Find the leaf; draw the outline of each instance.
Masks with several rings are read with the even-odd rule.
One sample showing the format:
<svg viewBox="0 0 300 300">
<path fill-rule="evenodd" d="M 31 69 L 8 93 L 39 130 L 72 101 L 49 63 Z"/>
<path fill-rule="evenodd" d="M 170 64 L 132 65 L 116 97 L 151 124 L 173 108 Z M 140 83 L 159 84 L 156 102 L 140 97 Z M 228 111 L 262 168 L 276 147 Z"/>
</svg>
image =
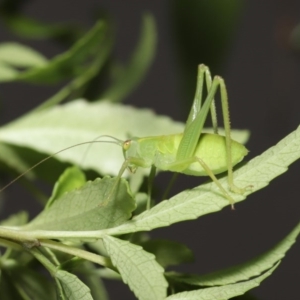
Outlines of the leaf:
<svg viewBox="0 0 300 300">
<path fill-rule="evenodd" d="M 206 214 L 218 211 L 229 204 L 228 200 L 223 196 L 214 183 L 207 183 L 192 189 L 184 191 L 167 200 L 161 202 L 157 205 L 118 227 L 107 230 L 104 234 L 112 234 L 110 235 L 129 233 L 139 231 L 148 231 L 156 228 L 168 226 L 181 221 L 195 219 Z M 258 156 L 236 171 L 234 173 L 235 184 L 240 187 L 252 186 L 252 188 L 247 190 L 244 195 L 229 193 L 237 203 L 243 201 L 248 195 L 268 185 L 270 181 L 286 171 L 288 166 L 300 157 L 300 125 L 297 130 L 291 133 L 277 144 Z M 223 187 L 227 187 L 227 177 L 219 180 Z"/>
<path fill-rule="evenodd" d="M 51 154 L 66 147 L 82 142 L 89 141 L 102 134 L 112 135 L 120 139 L 127 139 L 129 135 L 136 135 L 143 136 L 166 133 L 174 133 L 182 130 L 183 125 L 172 121 L 167 117 L 157 117 L 152 111 L 144 109 L 136 109 L 129 106 L 123 106 L 106 102 L 96 103 L 90 103 L 80 100 L 68 104 L 32 114 L 7 125 L 0 130 L 0 140 L 7 143 L 32 148 L 39 151 Z M 87 168 L 93 169 L 104 174 L 117 174 L 124 159 L 123 157 L 122 150 L 114 145 L 100 144 L 102 145 L 94 145 L 90 150 L 84 161 L 82 161 L 84 152 L 87 146 L 74 149 L 64 152 L 55 157 L 77 164 Z"/>
<path fill-rule="evenodd" d="M 3 283 L 1 280 L 0 292 L 1 300 L 30 299 L 49 300 L 55 299 L 55 291 L 54 286 L 44 275 L 32 270 L 31 268 L 25 267 L 18 265 L 18 267 L 3 271 Z M 44 292 L 47 291 L 47 293 Z"/>
<path fill-rule="evenodd" d="M 268 271 L 262 275 L 253 279 L 243 282 L 222 286 L 217 287 L 213 287 L 197 290 L 175 294 L 166 298 L 168 300 L 187 300 L 185 299 L 192 300 L 226 300 L 236 296 L 244 294 L 247 291 L 256 287 L 266 278 L 272 274 L 272 273 L 279 264 L 278 263 Z"/>
<path fill-rule="evenodd" d="M 0 292 L 1 296 L 1 300 L 24 300 L 24 298 L 21 298 L 21 297 L 16 288 L 14 285 L 14 282 L 10 276 L 4 271 L 1 272 Z"/>
<path fill-rule="evenodd" d="M 89 182 L 79 189 L 65 194 L 54 202 L 50 207 L 46 209 L 24 228 L 29 229 L 62 230 L 76 231 L 85 230 L 97 230 L 112 227 L 121 224 L 130 218 L 131 214 L 135 207 L 135 203 L 128 189 L 128 185 L 126 181 L 122 179 L 118 184 L 117 193 L 112 195 L 110 194 L 117 178 L 110 178 L 106 177 L 102 179 L 97 179 L 93 182 Z M 111 196 L 109 202 L 107 197 Z"/>
<path fill-rule="evenodd" d="M 5 126 L 0 129 L 0 141 L 10 144 L 30 148 L 43 153 L 52 154 L 67 147 L 83 142 L 94 140 L 99 135 L 110 135 L 125 140 L 130 136 L 137 136 L 141 137 L 146 136 L 168 134 L 182 132 L 184 127 L 183 123 L 172 121 L 168 116 L 158 116 L 148 109 L 139 109 L 127 106 L 105 102 L 95 103 L 89 103 L 82 100 L 78 100 L 67 104 L 36 112 L 26 116 Z M 84 153 L 88 146 L 77 147 L 61 153 L 54 156 L 58 159 L 72 163 L 87 169 L 92 169 L 102 174 L 118 175 L 117 174 L 124 160 L 122 150 L 115 145 L 99 143 L 92 146 L 83 161 Z"/>
<path fill-rule="evenodd" d="M 210 286 L 223 285 L 235 283 L 239 281 L 243 281 L 247 280 L 252 277 L 258 276 L 273 266 L 277 262 L 285 256 L 285 254 L 295 242 L 297 237 L 300 232 L 300 222 L 283 240 L 274 247 L 265 253 L 256 257 L 245 263 L 223 270 L 200 276 L 194 275 L 175 274 L 173 277 L 171 273 L 169 277 L 177 281 L 184 282 L 191 285 L 204 286 Z"/>
<path fill-rule="evenodd" d="M 141 193 L 137 192 L 135 195 L 135 199 L 136 201 L 137 207 L 134 212 L 134 215 L 137 215 L 147 210 L 147 205 L 148 197 L 147 193 Z M 135 178 L 133 175 L 131 178 Z"/>
<path fill-rule="evenodd" d="M 38 38 L 42 39 L 51 38 L 70 40 L 71 36 L 75 38 L 74 28 L 64 22 L 60 24 L 49 24 L 35 20 L 22 14 L 23 10 L 24 1 L 9 1 L 2 1 L 0 7 L 0 11 L 2 22 L 14 33 L 26 38 L 35 39 L 33 38 Z"/>
<path fill-rule="evenodd" d="M 105 43 L 101 47 L 97 53 L 95 57 L 88 67 L 83 70 L 80 75 L 76 76 L 74 79 L 61 89 L 54 95 L 52 96 L 43 103 L 33 110 L 36 111 L 41 110 L 47 108 L 52 107 L 60 103 L 68 97 L 69 99 L 73 94 L 80 95 L 79 91 L 83 91 L 89 82 L 99 73 L 101 69 L 104 65 L 111 51 L 113 43 L 113 39 L 111 37 L 106 39 Z"/>
<path fill-rule="evenodd" d="M 67 24 L 49 24 L 38 21 L 19 14 L 11 14 L 8 12 L 2 12 L 5 14 L 3 20 L 6 26 L 8 26 L 10 30 L 19 35 L 26 38 L 33 39 L 43 39 L 52 38 L 68 40 L 75 36 L 77 30 L 71 26 Z"/>
<path fill-rule="evenodd" d="M 25 172 L 24 177 L 26 177 L 25 184 L 27 185 L 29 180 L 37 178 L 50 182 L 54 184 L 57 179 L 64 171 L 64 170 L 71 165 L 61 162 L 55 158 L 47 160 L 40 164 L 38 168 L 36 167 L 32 168 L 36 163 L 41 161 L 45 158 L 45 154 L 38 152 L 33 149 L 25 147 L 20 147 L 16 145 L 3 143 L 0 142 L 0 164 L 1 168 L 10 168 L 19 175 Z M 14 179 L 16 175 L 12 173 Z"/>
<path fill-rule="evenodd" d="M 41 67 L 47 65 L 47 59 L 41 54 L 27 46 L 14 42 L 0 43 L 0 62 L 9 65 L 17 67 Z"/>
<path fill-rule="evenodd" d="M 117 267 L 125 283 L 127 283 L 138 299 L 142 300 L 145 299 L 154 300 L 161 299 L 165 299 L 166 295 L 167 282 L 166 281 L 163 274 L 163 269 L 155 260 L 154 255 L 146 252 L 139 246 L 130 243 L 110 236 L 105 236 L 103 239 L 105 246 L 114 266 Z"/>
<path fill-rule="evenodd" d="M 93 299 L 98 300 L 96 299 L 105 300 L 109 300 L 108 292 L 107 292 L 104 284 L 98 273 L 96 272 L 100 269 L 95 267 L 95 265 L 88 261 L 87 260 L 84 264 L 84 268 L 80 270 L 80 277 L 84 277 L 84 282 L 86 282 L 88 286 L 91 290 L 91 292 Z"/>
<path fill-rule="evenodd" d="M 24 299 L 38 299 L 40 300 L 55 299 L 55 290 L 53 285 L 47 280 L 45 276 L 33 271 L 28 268 L 18 268 L 13 274 L 12 279 L 14 280 L 14 284 L 16 288 L 22 296 L 26 295 L 28 297 Z M 47 293 L 44 292 L 47 291 Z"/>
<path fill-rule="evenodd" d="M 137 87 L 140 82 L 144 77 L 152 62 L 154 57 L 156 45 L 156 31 L 154 18 L 149 14 L 145 14 L 143 17 L 143 26 L 141 31 L 140 38 L 139 42 L 134 52 L 128 65 L 121 73 L 117 78 L 116 82 L 100 97 L 103 99 L 107 99 L 114 102 L 120 101 L 124 99 L 129 93 Z"/>
<path fill-rule="evenodd" d="M 70 273 L 63 270 L 58 270 L 55 274 L 55 276 L 60 283 L 62 289 L 63 295 L 61 295 L 61 299 L 74 300 L 93 300 L 92 296 L 91 295 L 90 290 L 82 281 L 78 279 L 78 277 Z"/>
<path fill-rule="evenodd" d="M 117 178 L 110 178 L 106 177 L 102 179 L 97 179 L 92 182 L 88 182 L 79 189 L 66 193 L 41 212 L 33 221 L 23 227 L 25 229 L 57 230 L 58 231 L 82 231 L 103 229 L 115 226 L 121 224 L 130 218 L 131 214 L 135 207 L 135 203 L 128 189 L 128 184 L 124 179 L 120 180 L 117 190 L 117 194 L 114 193 L 108 202 L 108 196 L 109 196 Z"/>
<path fill-rule="evenodd" d="M 106 27 L 104 23 L 100 21 L 84 36 L 79 40 L 66 52 L 55 57 L 46 64 L 28 70 L 23 72 L 19 72 L 13 76 L 11 74 L 9 78 L 3 78 L 2 81 L 9 81 L 18 80 L 37 83 L 55 83 L 63 79 L 68 78 L 82 71 L 82 65 L 90 56 L 95 54 L 95 50 L 99 48 L 105 37 Z"/>
<path fill-rule="evenodd" d="M 9 217 L 5 219 L 0 222 L 1 226 L 18 226 L 26 224 L 28 221 L 28 213 L 25 211 L 21 211 L 15 214 L 10 215 Z"/>
<path fill-rule="evenodd" d="M 0 82 L 3 81 L 9 80 L 16 77 L 17 76 L 19 72 L 18 71 L 7 64 L 0 61 Z"/>
<path fill-rule="evenodd" d="M 27 163 L 26 160 L 22 158 L 16 149 L 16 147 L 3 143 L 0 143 L 0 157 L 1 163 L 5 164 L 19 173 L 23 173 L 24 172 L 29 168 L 30 168 L 30 164 Z M 30 173 L 26 175 L 30 178 Z"/>
<path fill-rule="evenodd" d="M 122 280 L 122 278 L 120 274 L 110 269 L 106 268 L 100 268 L 102 269 L 98 269 L 97 275 L 98 273 L 100 277 L 104 279 L 115 280 Z"/>
<path fill-rule="evenodd" d="M 57 182 L 55 183 L 53 191 L 51 196 L 47 203 L 47 208 L 48 208 L 52 205 L 54 201 L 67 192 L 77 189 L 84 185 L 86 182 L 85 174 L 78 168 L 76 167 L 71 167 L 67 169 L 66 169 L 64 173 L 60 176 Z"/>
<path fill-rule="evenodd" d="M 143 248 L 146 251 L 154 254 L 157 262 L 165 268 L 172 265 L 177 265 L 182 263 L 186 263 L 194 261 L 194 256 L 191 250 L 186 246 L 180 243 L 167 240 L 157 239 L 155 240 L 151 240 L 144 242 L 140 244 Z"/>
</svg>

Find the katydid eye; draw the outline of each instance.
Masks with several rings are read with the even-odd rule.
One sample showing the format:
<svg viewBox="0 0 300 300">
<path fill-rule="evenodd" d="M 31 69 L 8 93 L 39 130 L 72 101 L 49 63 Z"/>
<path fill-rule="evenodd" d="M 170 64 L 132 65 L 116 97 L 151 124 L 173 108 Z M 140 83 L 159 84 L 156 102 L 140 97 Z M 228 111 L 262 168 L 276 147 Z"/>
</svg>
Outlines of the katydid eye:
<svg viewBox="0 0 300 300">
<path fill-rule="evenodd" d="M 131 144 L 131 140 L 128 140 L 123 143 L 123 148 L 125 151 L 128 150 Z"/>
</svg>

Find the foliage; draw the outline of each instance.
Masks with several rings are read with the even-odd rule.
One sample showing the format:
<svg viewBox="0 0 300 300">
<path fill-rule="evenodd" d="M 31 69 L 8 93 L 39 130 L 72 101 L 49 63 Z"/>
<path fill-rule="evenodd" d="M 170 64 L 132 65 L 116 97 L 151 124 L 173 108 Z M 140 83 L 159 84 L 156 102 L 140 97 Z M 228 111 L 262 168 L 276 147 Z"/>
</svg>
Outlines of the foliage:
<svg viewBox="0 0 300 300">
<path fill-rule="evenodd" d="M 144 209 L 146 196 L 142 188 L 142 182 L 147 171 L 128 175 L 118 183 L 116 177 L 123 160 L 121 151 L 116 145 L 101 144 L 93 146 L 83 160 L 84 146 L 70 149 L 51 157 L 51 168 L 46 164 L 26 174 L 28 184 L 34 173 L 38 178 L 57 179 L 51 196 L 45 204 L 43 210 L 32 220 L 28 220 L 28 214 L 22 211 L 3 220 L 0 227 L 0 244 L 5 250 L 0 258 L 1 276 L 0 292 L 2 299 L 108 299 L 102 280 L 107 278 L 124 281 L 139 299 L 228 299 L 240 295 L 257 286 L 266 278 L 271 275 L 296 239 L 300 231 L 300 223 L 277 245 L 265 253 L 240 265 L 206 275 L 187 274 L 171 271 L 169 267 L 193 260 L 193 253 L 184 245 L 169 240 L 153 240 L 145 232 L 179 222 L 195 219 L 212 212 L 217 212 L 229 204 L 214 183 L 210 182 L 180 193 L 153 206 L 148 210 Z M 159 116 L 147 109 L 139 109 L 118 103 L 134 89 L 143 77 L 154 56 L 156 37 L 154 19 L 149 15 L 145 15 L 140 40 L 127 66 L 121 67 L 111 58 L 112 43 L 110 23 L 103 19 L 71 46 L 69 50 L 49 60 L 27 46 L 15 43 L 0 43 L 0 82 L 24 81 L 33 84 L 47 84 L 70 80 L 63 88 L 33 111 L 0 128 L 0 160 L 2 165 L 16 172 L 24 172 L 38 157 L 43 158 L 71 145 L 92 140 L 100 134 L 111 135 L 125 140 L 128 136 L 147 136 L 182 132 L 184 125 L 165 116 Z M 300 126 L 273 147 L 236 170 L 234 176 L 238 186 L 253 186 L 244 195 L 230 194 L 236 202 L 244 201 L 248 195 L 265 187 L 275 178 L 287 170 L 288 166 L 300 157 Z M 9 24 L 16 32 L 26 35 L 32 30 L 36 36 L 54 36 L 61 30 L 65 32 L 65 27 L 54 27 L 15 16 Z M 108 76 L 106 63 L 110 72 L 118 66 L 119 73 L 106 89 L 97 91 L 97 101 L 89 102 L 83 98 L 92 86 L 92 80 L 100 74 Z M 232 131 L 235 139 L 243 143 L 248 139 L 248 131 Z M 88 182 L 83 170 L 94 170 L 100 177 Z M 53 280 L 39 274 L 40 264 L 49 272 Z M 61 105 L 57 104 L 67 99 L 74 101 Z M 60 174 L 66 163 L 74 164 L 66 169 Z M 25 28 L 17 26 L 23 20 Z M 225 185 L 226 177 L 219 180 Z"/>
</svg>

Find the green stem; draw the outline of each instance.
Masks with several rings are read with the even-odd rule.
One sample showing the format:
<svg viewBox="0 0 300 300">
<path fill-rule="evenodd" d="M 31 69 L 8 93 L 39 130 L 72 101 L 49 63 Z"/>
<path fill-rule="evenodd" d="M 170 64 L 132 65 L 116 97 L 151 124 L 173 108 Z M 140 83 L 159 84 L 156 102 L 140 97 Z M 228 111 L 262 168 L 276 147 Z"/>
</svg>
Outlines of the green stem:
<svg viewBox="0 0 300 300">
<path fill-rule="evenodd" d="M 29 249 L 26 249 L 48 270 L 53 277 L 55 277 L 55 274 L 57 270 L 56 266 L 51 263 L 49 259 L 48 259 L 42 254 L 38 248 L 33 248 Z"/>
<path fill-rule="evenodd" d="M 8 247 L 12 247 L 15 249 L 20 250 L 24 249 L 19 245 L 11 241 L 7 241 L 6 239 L 12 240 L 23 244 L 29 248 L 35 249 L 34 245 L 35 246 L 42 246 L 53 249 L 61 251 L 72 255 L 80 257 L 101 265 L 115 270 L 109 258 L 104 257 L 96 254 L 91 253 L 87 251 L 69 246 L 61 243 L 44 239 L 47 238 L 69 238 L 76 237 L 77 239 L 81 237 L 83 239 L 88 237 L 92 238 L 96 238 L 97 235 L 99 235 L 99 231 L 81 231 L 77 232 L 65 231 L 28 231 L 26 232 L 19 230 L 1 227 L 0 228 L 0 244 Z"/>
<path fill-rule="evenodd" d="M 34 230 L 30 231 L 28 230 L 24 230 L 20 227 L 0 227 L 0 238 L 12 240 L 21 243 L 33 244 L 31 246 L 35 246 L 39 245 L 39 239 L 69 239 L 84 240 L 84 241 L 92 239 L 100 239 L 109 233 L 114 232 L 115 228 L 101 230 L 85 231 L 61 231 L 39 230 Z"/>
<path fill-rule="evenodd" d="M 77 248 L 57 242 L 49 240 L 40 240 L 40 245 L 49 248 L 56 250 L 76 256 L 82 258 L 109 268 L 115 270 L 116 270 L 113 266 L 110 259 L 87 251 L 82 249 Z"/>
<path fill-rule="evenodd" d="M 26 242 L 30 242 L 34 244 L 38 244 L 36 237 L 29 232 L 21 231 L 14 228 L 12 228 L 0 226 L 0 238 L 2 238 L 12 240 L 16 242 L 22 243 Z"/>
<path fill-rule="evenodd" d="M 16 250 L 23 250 L 23 247 L 21 246 L 17 243 L 7 240 L 0 238 L 0 246 L 7 247 L 5 248 L 10 248 Z M 6 254 L 5 254 L 1 256 L 2 259 L 5 258 Z"/>
<path fill-rule="evenodd" d="M 53 252 L 53 251 L 50 250 L 50 248 L 46 248 L 48 247 L 44 248 L 45 251 L 48 256 L 54 265 L 59 266 L 60 264 L 60 263 L 56 256 Z"/>
</svg>

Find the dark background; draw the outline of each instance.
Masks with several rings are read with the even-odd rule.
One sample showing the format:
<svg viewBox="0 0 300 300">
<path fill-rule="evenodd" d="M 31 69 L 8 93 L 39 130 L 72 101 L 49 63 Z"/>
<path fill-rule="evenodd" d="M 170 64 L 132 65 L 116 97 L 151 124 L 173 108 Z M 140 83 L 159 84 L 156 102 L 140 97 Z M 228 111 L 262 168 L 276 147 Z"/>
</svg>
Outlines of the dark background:
<svg viewBox="0 0 300 300">
<path fill-rule="evenodd" d="M 230 99 L 231 120 L 233 128 L 246 128 L 251 130 L 251 138 L 247 146 L 250 151 L 248 159 L 260 154 L 299 126 L 300 52 L 291 48 L 288 39 L 292 29 L 300 20 L 300 1 L 253 0 L 244 2 L 235 26 L 236 30 L 228 47 L 222 60 L 215 69 L 226 81 Z M 252 195 L 248 199 L 237 206 L 234 212 L 227 208 L 220 213 L 209 215 L 198 220 L 173 225 L 169 228 L 158 229 L 153 232 L 153 236 L 168 238 L 185 243 L 195 252 L 196 263 L 183 266 L 184 271 L 202 274 L 243 262 L 268 250 L 289 233 L 299 220 L 299 171 L 300 165 L 299 161 L 290 167 L 287 173 L 272 182 L 269 187 Z M 29 1 L 22 11 L 27 15 L 48 22 L 76 22 L 90 27 L 93 23 L 93 12 L 97 6 L 106 9 L 116 22 L 117 32 L 117 46 L 116 55 L 125 62 L 133 49 L 139 33 L 142 13 L 146 11 L 153 13 L 157 23 L 159 40 L 156 58 L 145 79 L 139 87 L 125 102 L 141 107 L 150 107 L 160 114 L 165 114 L 184 122 L 191 99 L 185 98 L 179 73 L 181 69 L 173 23 L 174 18 L 173 1 L 141 1 L 137 0 L 91 1 L 51 0 L 53 1 Z M 288 253 L 275 273 L 251 293 L 257 299 L 264 300 L 299 299 L 299 286 L 300 270 L 299 255 L 300 245 L 298 241 Z M 2 85 L 0 90 L 2 102 L 1 120 L 2 124 L 20 115 L 51 95 L 56 88 L 34 87 L 21 84 Z M 134 297 L 122 283 L 108 282 L 111 299 L 134 299 Z M 43 42 L 32 42 L 31 45 L 50 57 L 64 50 L 54 44 Z M 15 211 L 35 204 L 22 201 L 20 205 L 15 200 L 18 194 L 11 188 L 10 208 L 15 206 Z M 180 189 L 197 185 L 198 181 L 185 176 L 180 178 Z M 1 25 L 0 42 L 16 39 Z M 206 42 L 205 38 L 200 35 L 194 36 L 195 42 Z M 210 63 L 199 58 L 198 63 Z"/>
</svg>

